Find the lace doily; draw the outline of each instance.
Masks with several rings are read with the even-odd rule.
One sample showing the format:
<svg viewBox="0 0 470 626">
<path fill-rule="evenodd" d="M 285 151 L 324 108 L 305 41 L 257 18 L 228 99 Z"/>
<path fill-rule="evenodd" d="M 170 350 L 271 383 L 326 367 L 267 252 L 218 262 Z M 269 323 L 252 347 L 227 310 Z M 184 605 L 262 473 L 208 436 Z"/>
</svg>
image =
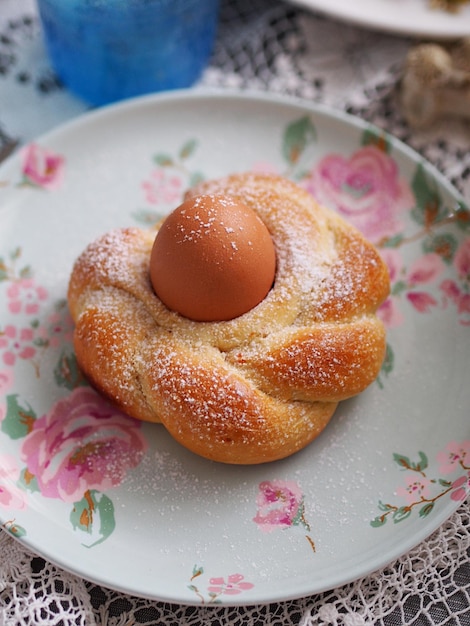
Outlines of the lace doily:
<svg viewBox="0 0 470 626">
<path fill-rule="evenodd" d="M 386 568 L 348 585 L 316 596 L 295 601 L 256 607 L 232 608 L 184 607 L 126 596 L 101 587 L 97 587 L 50 564 L 37 557 L 4 532 L 0 533 L 0 551 L 2 558 L 0 569 L 0 624 L 26 626 L 40 624 L 98 626 L 128 626 L 136 624 L 170 626 L 210 626 L 248 624 L 254 625 L 286 626 L 297 624 L 301 626 L 364 626 L 374 624 L 388 626 L 416 623 L 426 625 L 437 624 L 468 625 L 470 600 L 470 515 L 468 501 L 427 540 Z"/>
<path fill-rule="evenodd" d="M 361 626 L 370 625 L 397 626 L 403 624 L 469 626 L 470 619 L 470 505 L 469 500 L 427 540 L 383 570 L 343 587 L 309 598 L 258 607 L 230 608 L 178 606 L 127 596 L 85 581 L 43 560 L 5 532 L 0 530 L 0 626 L 34 626 L 40 624 L 102 626 L 158 625 L 211 626 L 242 624 L 280 626 Z M 469 199 L 470 195 L 470 126 L 458 120 L 446 121 L 427 131 L 413 132 L 402 118 L 397 96 L 397 88 L 404 58 L 413 42 L 348 26 L 296 8 L 287 3 L 271 0 L 226 0 L 222 5 L 220 30 L 212 61 L 197 87 L 219 87 L 269 91 L 314 100 L 359 116 L 400 138 L 431 162 Z M 2 0 L 0 19 L 0 149 L 28 141 L 55 126 L 84 112 L 88 107 L 70 96 L 60 85 L 49 66 L 42 46 L 33 0 Z"/>
</svg>

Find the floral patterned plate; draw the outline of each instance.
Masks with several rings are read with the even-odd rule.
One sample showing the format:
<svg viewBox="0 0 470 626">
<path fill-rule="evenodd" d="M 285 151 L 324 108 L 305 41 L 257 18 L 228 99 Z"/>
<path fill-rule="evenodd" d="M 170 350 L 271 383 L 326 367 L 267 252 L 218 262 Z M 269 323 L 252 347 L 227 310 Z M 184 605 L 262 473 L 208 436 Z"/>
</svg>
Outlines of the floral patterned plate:
<svg viewBox="0 0 470 626">
<path fill-rule="evenodd" d="M 305 103 L 266 96 L 186 92 L 139 99 L 94 112 L 26 146 L 0 168 L 0 517 L 3 529 L 59 565 L 96 582 L 137 595 L 186 604 L 254 604 L 303 596 L 340 585 L 386 565 L 425 538 L 454 511 L 470 492 L 470 439 L 468 366 L 470 350 L 470 214 L 462 199 L 430 165 L 397 141 L 365 123 Z M 290 177 L 355 224 L 379 247 L 390 268 L 393 292 L 379 312 L 388 327 L 388 353 L 378 380 L 358 398 L 342 403 L 325 432 L 306 449 L 284 461 L 252 467 L 223 466 L 194 456 L 174 442 L 161 425 L 143 425 L 115 410 L 89 387 L 78 370 L 71 342 L 72 326 L 64 297 L 73 260 L 90 240 L 115 226 L 151 224 L 178 204 L 185 189 L 196 181 L 244 170 L 275 171 Z"/>
</svg>

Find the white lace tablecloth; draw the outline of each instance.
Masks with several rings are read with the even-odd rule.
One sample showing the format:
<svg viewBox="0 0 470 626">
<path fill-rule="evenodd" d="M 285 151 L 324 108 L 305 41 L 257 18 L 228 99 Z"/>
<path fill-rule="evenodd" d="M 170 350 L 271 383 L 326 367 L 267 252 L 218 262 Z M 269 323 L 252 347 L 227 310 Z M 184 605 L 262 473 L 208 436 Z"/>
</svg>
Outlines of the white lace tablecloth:
<svg viewBox="0 0 470 626">
<path fill-rule="evenodd" d="M 350 584 L 313 597 L 266 606 L 238 608 L 176 606 L 128 596 L 95 585 L 66 572 L 36 556 L 6 533 L 0 530 L 0 626 L 44 624 L 102 626 L 124 626 L 136 624 L 202 626 L 235 625 L 306 626 L 420 625 L 470 625 L 470 504 L 469 500 L 425 542 L 381 571 Z M 222 5 L 219 34 L 213 58 L 196 89 L 207 86 L 260 90 L 294 95 L 355 114 L 397 136 L 434 164 L 470 201 L 470 124 L 459 120 L 444 120 L 429 130 L 417 132 L 406 125 L 397 102 L 397 86 L 406 53 L 414 41 L 364 30 L 334 21 L 277 0 L 226 0 Z M 66 92 L 55 77 L 45 53 L 33 0 L 0 0 L 0 158 L 13 148 L 86 111 L 89 107 Z"/>
</svg>

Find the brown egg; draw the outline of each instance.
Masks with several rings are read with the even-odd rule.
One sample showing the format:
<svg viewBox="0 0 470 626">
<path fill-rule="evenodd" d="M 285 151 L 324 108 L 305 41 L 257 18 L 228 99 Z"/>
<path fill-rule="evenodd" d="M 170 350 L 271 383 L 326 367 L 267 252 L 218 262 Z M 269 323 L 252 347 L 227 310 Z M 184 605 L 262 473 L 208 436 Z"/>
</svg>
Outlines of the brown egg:
<svg viewBox="0 0 470 626">
<path fill-rule="evenodd" d="M 248 312 L 266 297 L 274 281 L 276 261 L 274 244 L 265 224 L 254 211 L 245 205 L 228 197 L 206 195 L 187 200 L 169 215 L 158 232 L 153 245 L 150 262 L 150 277 L 155 292 L 167 307 L 190 319 L 198 321 L 216 321 L 229 320 Z"/>
</svg>

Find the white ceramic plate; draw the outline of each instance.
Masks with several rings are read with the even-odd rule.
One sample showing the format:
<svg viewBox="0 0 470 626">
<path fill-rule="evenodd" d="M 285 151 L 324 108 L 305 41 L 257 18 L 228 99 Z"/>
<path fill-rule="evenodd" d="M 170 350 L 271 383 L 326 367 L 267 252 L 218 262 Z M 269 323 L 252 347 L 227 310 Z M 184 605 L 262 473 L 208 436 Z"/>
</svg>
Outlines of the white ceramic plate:
<svg viewBox="0 0 470 626">
<path fill-rule="evenodd" d="M 307 104 L 264 96 L 193 93 L 177 93 L 132 101 L 92 113 L 37 140 L 0 167 L 0 515 L 5 529 L 50 560 L 91 580 L 130 593 L 178 603 L 243 605 L 291 599 L 335 587 L 382 567 L 424 539 L 456 509 L 469 491 L 470 443 L 468 365 L 470 349 L 470 218 L 457 194 L 434 169 L 400 143 L 357 120 Z M 160 425 L 142 425 L 115 412 L 83 383 L 76 368 L 71 342 L 71 326 L 64 301 L 71 264 L 86 244 L 100 234 L 117 226 L 149 224 L 178 204 L 184 190 L 196 180 L 249 169 L 276 170 L 314 191 L 321 201 L 344 214 L 379 245 L 392 270 L 392 296 L 380 313 L 388 325 L 389 354 L 378 381 L 356 399 L 343 403 L 322 435 L 306 449 L 285 461 L 253 467 L 222 466 L 194 456 L 174 442 Z"/>
<path fill-rule="evenodd" d="M 357 25 L 404 36 L 425 37 L 443 39 L 451 39 L 470 35 L 470 5 L 464 5 L 456 14 L 430 8 L 430 0 L 356 0 L 352 2 L 348 0 L 291 0 L 296 4 Z"/>
</svg>

